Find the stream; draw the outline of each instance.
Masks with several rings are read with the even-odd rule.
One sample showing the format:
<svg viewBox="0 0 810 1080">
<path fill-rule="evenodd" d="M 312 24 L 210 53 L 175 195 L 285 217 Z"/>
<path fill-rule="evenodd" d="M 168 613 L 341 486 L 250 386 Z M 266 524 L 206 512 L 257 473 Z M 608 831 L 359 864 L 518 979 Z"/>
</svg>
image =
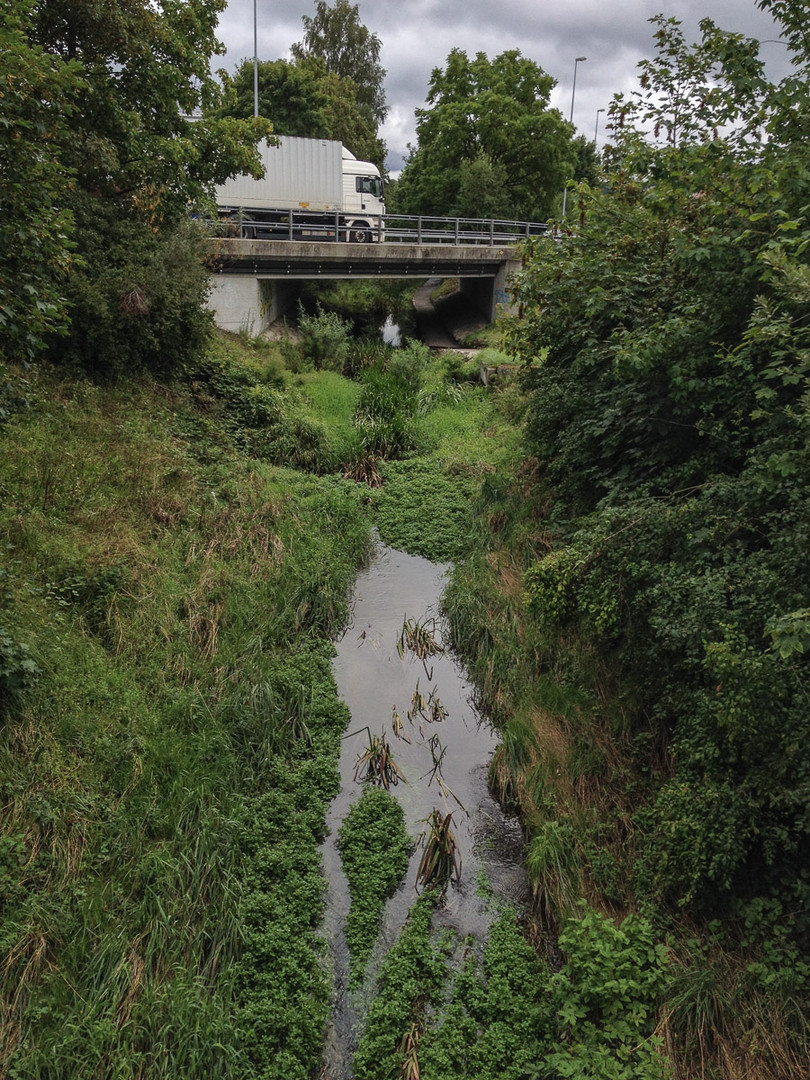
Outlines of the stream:
<svg viewBox="0 0 810 1080">
<path fill-rule="evenodd" d="M 448 651 L 421 661 L 414 653 L 397 649 L 405 618 L 431 628 L 441 643 L 439 600 L 447 568 L 377 543 L 370 562 L 356 578 L 350 623 L 337 645 L 333 668 L 340 695 L 350 710 L 351 718 L 340 756 L 341 788 L 329 811 L 327 839 L 322 850 L 328 888 L 323 931 L 329 945 L 335 980 L 335 999 L 328 1033 L 323 1076 L 329 1080 L 350 1080 L 352 1056 L 380 963 L 398 935 L 417 896 L 415 882 L 422 846 L 415 847 L 405 879 L 386 905 L 380 935 L 362 987 L 348 991 L 348 954 L 343 931 L 350 900 L 336 845 L 339 827 L 362 789 L 354 777 L 357 759 L 367 746 L 368 734 L 385 736 L 406 782 L 390 789 L 403 807 L 407 831 L 415 842 L 425 828 L 425 819 L 434 808 L 453 813 L 453 827 L 463 863 L 460 885 L 451 884 L 435 922 L 483 945 L 491 916 L 478 888 L 483 872 L 495 896 L 521 903 L 526 897 L 522 836 L 518 819 L 505 814 L 486 788 L 488 764 L 498 741 L 494 732 L 473 706 L 473 690 L 459 661 Z M 440 721 L 408 720 L 415 692 L 442 705 Z M 395 709 L 408 740 L 395 734 L 393 716 Z"/>
</svg>

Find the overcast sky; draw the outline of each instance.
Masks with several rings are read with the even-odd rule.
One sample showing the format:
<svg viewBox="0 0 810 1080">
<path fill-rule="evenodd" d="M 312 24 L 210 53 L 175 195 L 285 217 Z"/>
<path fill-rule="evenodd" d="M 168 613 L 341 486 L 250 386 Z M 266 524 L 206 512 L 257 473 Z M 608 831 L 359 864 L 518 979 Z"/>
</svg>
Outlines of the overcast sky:
<svg viewBox="0 0 810 1080">
<path fill-rule="evenodd" d="M 381 133 L 388 147 L 388 169 L 400 170 L 409 144 L 415 142 L 414 110 L 424 105 L 431 71 L 444 66 L 449 52 L 458 46 L 472 56 L 481 50 L 490 58 L 514 48 L 546 70 L 557 82 L 550 104 L 569 117 L 575 57 L 586 56 L 587 61 L 578 65 L 573 121 L 580 132 L 593 139 L 599 110 L 607 107 L 615 92 L 636 89 L 636 64 L 653 53 L 650 17 L 660 13 L 680 19 L 689 42 L 697 40 L 699 19 L 710 17 L 722 28 L 761 39 L 778 38 L 778 31 L 769 17 L 750 0 L 521 0 L 359 0 L 360 20 L 382 41 L 381 62 L 387 72 L 385 91 L 390 113 Z M 315 0 L 255 0 L 258 26 L 258 55 L 260 60 L 288 59 L 290 45 L 303 37 L 302 15 L 315 15 Z M 228 50 L 217 65 L 232 71 L 242 59 L 254 56 L 254 0 L 231 0 L 219 23 L 219 36 Z M 772 78 L 786 71 L 786 50 L 780 44 L 763 44 L 762 55 L 771 65 Z M 603 142 L 605 114 L 599 114 L 598 144 Z"/>
</svg>

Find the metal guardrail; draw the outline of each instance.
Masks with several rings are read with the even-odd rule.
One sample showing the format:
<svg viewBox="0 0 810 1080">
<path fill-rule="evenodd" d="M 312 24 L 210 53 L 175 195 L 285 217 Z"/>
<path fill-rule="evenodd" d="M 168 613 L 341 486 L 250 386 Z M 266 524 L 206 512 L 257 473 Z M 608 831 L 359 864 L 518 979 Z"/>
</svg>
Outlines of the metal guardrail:
<svg viewBox="0 0 810 1080">
<path fill-rule="evenodd" d="M 390 215 L 385 218 L 385 241 L 424 244 L 486 244 L 490 245 L 513 244 L 521 240 L 545 235 L 548 231 L 548 224 L 522 221 L 402 215 Z"/>
<path fill-rule="evenodd" d="M 549 231 L 548 224 L 519 221 L 446 217 L 422 215 L 388 215 L 370 228 L 357 227 L 347 228 L 344 213 L 331 211 L 269 210 L 250 216 L 248 211 L 232 212 L 234 217 L 222 219 L 220 226 L 243 239 L 264 239 L 306 241 L 347 241 L 401 243 L 421 245 L 453 244 L 510 245 L 527 238 L 545 236 Z"/>
</svg>

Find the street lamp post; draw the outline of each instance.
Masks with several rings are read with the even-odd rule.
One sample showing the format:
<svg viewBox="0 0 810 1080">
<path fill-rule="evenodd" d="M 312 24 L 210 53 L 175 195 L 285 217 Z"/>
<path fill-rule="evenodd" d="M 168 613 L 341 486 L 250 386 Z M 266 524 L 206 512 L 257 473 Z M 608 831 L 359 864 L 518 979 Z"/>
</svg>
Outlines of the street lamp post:
<svg viewBox="0 0 810 1080">
<path fill-rule="evenodd" d="M 257 32 L 257 0 L 254 0 L 254 92 L 254 117 L 258 117 L 259 113 L 258 98 L 258 55 Z"/>
<path fill-rule="evenodd" d="M 572 91 L 570 115 L 569 121 L 573 125 L 574 106 L 576 86 L 577 68 L 579 62 L 583 62 L 588 59 L 584 56 L 575 58 Z M 562 218 L 564 221 L 566 214 L 567 192 L 567 184 L 563 191 Z"/>
<path fill-rule="evenodd" d="M 596 148 L 599 122 L 599 115 L 605 111 L 604 107 L 596 110 L 596 116 L 594 136 L 594 144 Z"/>
</svg>

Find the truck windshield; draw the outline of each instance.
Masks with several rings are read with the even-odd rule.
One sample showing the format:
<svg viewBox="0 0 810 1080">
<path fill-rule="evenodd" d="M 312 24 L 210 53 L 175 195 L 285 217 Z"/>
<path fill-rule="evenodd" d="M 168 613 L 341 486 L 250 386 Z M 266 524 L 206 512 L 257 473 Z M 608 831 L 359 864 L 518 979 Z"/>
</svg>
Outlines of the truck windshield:
<svg viewBox="0 0 810 1080">
<path fill-rule="evenodd" d="M 356 179 L 356 191 L 363 193 L 372 195 L 378 198 L 382 199 L 383 195 L 383 186 L 381 178 L 369 176 L 358 176 Z"/>
</svg>

